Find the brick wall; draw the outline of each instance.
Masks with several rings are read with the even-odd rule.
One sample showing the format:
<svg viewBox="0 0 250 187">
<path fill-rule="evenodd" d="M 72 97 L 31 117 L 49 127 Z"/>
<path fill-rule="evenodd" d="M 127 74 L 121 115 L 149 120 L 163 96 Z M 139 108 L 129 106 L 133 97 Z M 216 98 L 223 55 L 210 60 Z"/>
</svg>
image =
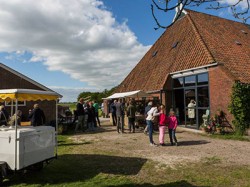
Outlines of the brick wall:
<svg viewBox="0 0 250 187">
<path fill-rule="evenodd" d="M 231 122 L 233 118 L 233 117 L 228 110 L 228 106 L 230 102 L 231 98 L 230 98 L 232 91 L 232 87 L 234 83 L 234 82 L 233 78 L 224 71 L 223 72 L 222 67 L 218 66 L 216 67 L 210 68 L 209 70 L 210 98 L 210 103 L 211 115 L 214 115 L 218 109 L 220 109 L 224 111 L 227 115 L 227 119 Z"/>
</svg>

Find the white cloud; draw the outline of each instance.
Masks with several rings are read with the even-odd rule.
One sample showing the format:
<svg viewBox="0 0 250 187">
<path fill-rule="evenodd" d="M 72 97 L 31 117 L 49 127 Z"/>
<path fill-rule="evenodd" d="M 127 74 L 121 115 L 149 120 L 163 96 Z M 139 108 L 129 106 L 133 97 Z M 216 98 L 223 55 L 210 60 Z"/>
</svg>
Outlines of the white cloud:
<svg viewBox="0 0 250 187">
<path fill-rule="evenodd" d="M 239 0 L 220 0 L 219 2 L 221 2 L 223 4 L 233 5 L 239 2 Z M 241 1 L 238 5 L 238 7 L 240 7 L 242 9 L 246 9 L 248 7 L 247 2 L 248 1 L 250 0 L 240 0 Z"/>
<path fill-rule="evenodd" d="M 112 13 L 106 10 L 104 4 L 98 0 L 41 0 L 37 1 L 31 0 L 14 0 L 8 1 L 4 0 L 0 0 L 0 51 L 5 51 L 9 52 L 18 51 L 27 51 L 34 55 L 30 58 L 30 62 L 35 62 L 40 61 L 51 71 L 58 70 L 70 75 L 73 78 L 83 82 L 87 82 L 90 87 L 99 89 L 110 88 L 119 84 L 145 53 L 150 46 L 144 46 L 138 42 L 136 36 L 127 26 L 126 21 L 122 23 L 117 23 Z"/>
</svg>

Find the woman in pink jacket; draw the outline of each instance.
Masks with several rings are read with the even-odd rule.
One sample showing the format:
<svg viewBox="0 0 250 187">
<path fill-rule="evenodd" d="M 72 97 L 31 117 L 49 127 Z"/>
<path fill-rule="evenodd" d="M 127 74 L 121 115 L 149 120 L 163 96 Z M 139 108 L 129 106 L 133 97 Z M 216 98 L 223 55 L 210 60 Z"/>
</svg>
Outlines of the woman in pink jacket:
<svg viewBox="0 0 250 187">
<path fill-rule="evenodd" d="M 175 115 L 174 111 L 170 111 L 168 119 L 169 125 L 168 124 L 169 136 L 171 144 L 172 145 L 174 145 L 173 140 L 174 139 L 176 147 L 177 145 L 178 147 L 178 144 L 175 133 L 176 132 L 177 124 L 177 119 Z"/>
<path fill-rule="evenodd" d="M 167 121 L 168 123 L 168 118 L 166 114 L 165 113 L 165 107 L 166 106 L 162 105 L 160 107 L 159 123 L 159 142 L 161 146 L 165 146 L 164 139 L 166 127 Z"/>
</svg>

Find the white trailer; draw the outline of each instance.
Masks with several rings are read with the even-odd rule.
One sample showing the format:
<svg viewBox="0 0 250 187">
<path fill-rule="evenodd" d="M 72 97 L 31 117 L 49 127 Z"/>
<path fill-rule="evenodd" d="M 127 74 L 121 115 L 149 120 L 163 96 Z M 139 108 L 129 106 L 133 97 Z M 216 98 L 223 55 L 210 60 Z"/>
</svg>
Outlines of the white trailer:
<svg viewBox="0 0 250 187">
<path fill-rule="evenodd" d="M 57 134 L 54 127 L 46 126 L 39 126 L 35 127 L 31 126 L 18 126 L 16 121 L 14 126 L 1 126 L 0 129 L 0 183 L 8 175 L 9 171 L 14 172 L 33 166 L 40 169 L 43 167 L 43 163 L 47 161 L 57 157 Z M 15 111 L 19 110 L 18 109 L 17 101 L 51 100 L 55 100 L 57 106 L 57 101 L 62 96 L 55 92 L 35 90 L 25 89 L 8 89 L 6 90 L 0 90 L 0 101 L 13 101 L 16 103 L 15 107 Z M 56 106 L 56 129 L 58 129 L 57 115 L 58 111 Z"/>
</svg>

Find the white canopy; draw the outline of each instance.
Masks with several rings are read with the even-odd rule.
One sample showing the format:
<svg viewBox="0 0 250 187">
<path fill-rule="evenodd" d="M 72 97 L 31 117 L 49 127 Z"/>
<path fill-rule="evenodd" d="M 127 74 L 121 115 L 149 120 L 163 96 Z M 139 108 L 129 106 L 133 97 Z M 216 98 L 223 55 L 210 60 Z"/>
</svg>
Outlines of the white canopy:
<svg viewBox="0 0 250 187">
<path fill-rule="evenodd" d="M 121 98 L 132 97 L 134 98 L 139 97 L 137 98 L 142 97 L 149 97 L 150 95 L 143 91 L 139 90 L 135 91 L 125 92 L 120 93 L 116 93 L 106 98 L 103 99 L 110 99 Z"/>
</svg>

